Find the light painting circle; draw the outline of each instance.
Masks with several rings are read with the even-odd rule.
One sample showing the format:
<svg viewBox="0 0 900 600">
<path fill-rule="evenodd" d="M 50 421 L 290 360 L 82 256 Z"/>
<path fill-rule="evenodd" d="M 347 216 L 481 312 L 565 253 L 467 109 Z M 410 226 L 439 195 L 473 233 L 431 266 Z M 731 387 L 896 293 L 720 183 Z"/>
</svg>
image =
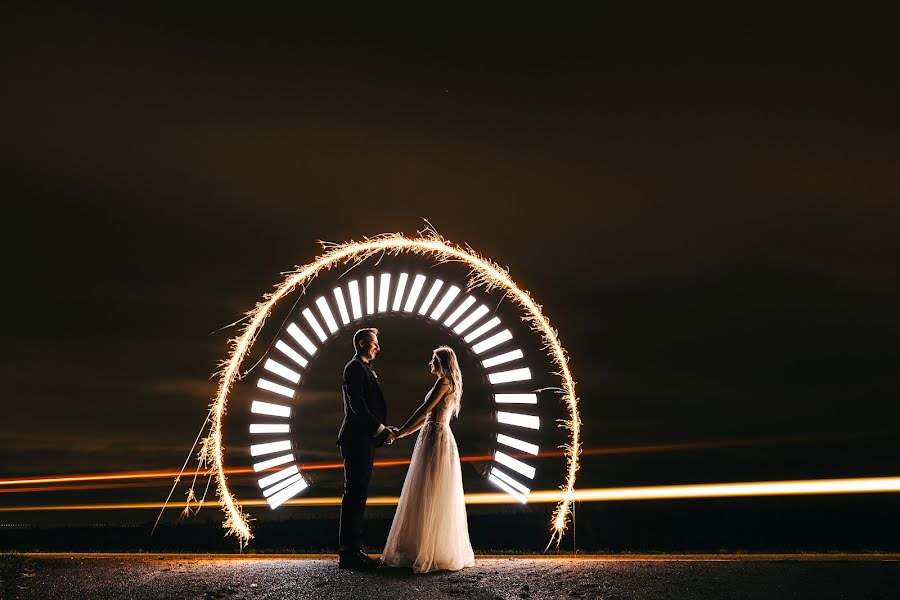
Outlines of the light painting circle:
<svg viewBox="0 0 900 600">
<path fill-rule="evenodd" d="M 518 287 L 505 269 L 469 249 L 451 243 L 430 229 L 415 239 L 392 233 L 358 242 L 325 245 L 325 252 L 312 262 L 293 271 L 246 316 L 246 323 L 239 336 L 231 341 L 231 353 L 221 373 L 218 392 L 212 406 L 212 426 L 207 452 L 217 480 L 217 497 L 226 517 L 223 526 L 244 545 L 252 536 L 246 515 L 229 489 L 224 472 L 222 426 L 229 393 L 240 376 L 240 366 L 277 303 L 299 287 L 304 292 L 309 282 L 324 270 L 350 264 L 358 264 L 372 256 L 384 254 L 413 254 L 441 262 L 463 262 L 469 269 L 469 280 L 465 287 L 419 275 L 381 273 L 334 288 L 331 304 L 323 295 L 299 311 L 307 334 L 293 323 L 288 324 L 285 337 L 274 344 L 280 360 L 269 358 L 262 364 L 265 373 L 256 380 L 256 387 L 274 399 L 252 401 L 251 414 L 267 423 L 251 423 L 250 434 L 287 434 L 292 411 L 290 404 L 300 379 L 297 369 L 306 368 L 315 355 L 318 342 L 325 342 L 342 328 L 366 316 L 392 311 L 415 313 L 450 329 L 478 355 L 484 367 L 494 369 L 487 375 L 492 386 L 531 379 L 529 368 L 515 368 L 515 361 L 523 357 L 521 349 L 492 354 L 491 350 L 511 340 L 513 336 L 473 292 L 499 290 L 525 314 L 522 318 L 539 334 L 561 381 L 559 387 L 569 418 L 562 423 L 569 435 L 566 453 L 566 483 L 561 487 L 562 495 L 552 517 L 551 540 L 559 541 L 566 527 L 573 497 L 580 445 L 580 424 L 575 386 L 566 354 L 556 332 L 528 292 Z M 269 505 L 275 508 L 300 492 L 308 485 L 294 461 L 290 441 L 263 435 L 264 442 L 250 445 L 256 472 L 278 470 L 258 480 Z M 487 479 L 520 502 L 526 502 L 530 490 L 517 478 L 534 478 L 535 468 L 498 449 Z M 514 411 L 520 405 L 537 404 L 536 394 L 498 392 L 493 395 L 498 405 L 497 422 L 527 430 L 539 429 L 538 417 Z M 533 456 L 538 454 L 538 445 L 499 433 L 497 443 Z"/>
</svg>

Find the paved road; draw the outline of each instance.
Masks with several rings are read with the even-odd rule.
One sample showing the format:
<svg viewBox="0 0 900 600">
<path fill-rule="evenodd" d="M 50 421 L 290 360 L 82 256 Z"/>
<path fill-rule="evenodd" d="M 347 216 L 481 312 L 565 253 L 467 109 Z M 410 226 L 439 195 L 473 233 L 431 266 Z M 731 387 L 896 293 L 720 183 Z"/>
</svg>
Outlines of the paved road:
<svg viewBox="0 0 900 600">
<path fill-rule="evenodd" d="M 900 600 L 900 556 L 742 556 L 538 558 L 479 558 L 475 567 L 454 573 L 415 575 L 406 570 L 386 569 L 371 573 L 338 571 L 334 557 L 264 556 L 246 557 L 155 555 L 27 555 L 8 562 L 0 595 L 25 600 L 36 598 L 157 600 L 162 599 L 276 599 L 313 598 L 320 600 L 352 598 L 389 599 L 455 598 L 496 599 L 542 598 L 617 599 L 801 599 L 822 600 L 833 599 Z"/>
</svg>

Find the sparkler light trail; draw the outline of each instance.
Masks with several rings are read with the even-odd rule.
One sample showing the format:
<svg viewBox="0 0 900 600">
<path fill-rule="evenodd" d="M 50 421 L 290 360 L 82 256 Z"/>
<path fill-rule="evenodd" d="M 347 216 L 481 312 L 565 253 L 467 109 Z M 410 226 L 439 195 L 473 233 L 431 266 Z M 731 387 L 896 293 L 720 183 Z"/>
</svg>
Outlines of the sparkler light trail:
<svg viewBox="0 0 900 600">
<path fill-rule="evenodd" d="M 900 477 L 767 481 L 757 482 L 724 483 L 589 489 L 573 491 L 570 495 L 566 490 L 553 490 L 531 491 L 529 503 L 557 503 L 567 496 L 576 501 L 589 502 L 749 497 L 812 495 L 876 493 L 900 493 Z M 166 505 L 161 502 L 139 503 L 47 505 L 0 507 L 0 512 L 161 509 Z M 477 493 L 464 495 L 466 504 L 516 504 L 517 500 L 504 493 Z M 285 504 L 293 506 L 340 506 L 341 497 L 292 498 Z M 375 496 L 368 499 L 368 504 L 389 506 L 398 504 L 399 496 Z M 267 506 L 266 500 L 250 500 L 243 503 L 248 506 Z"/>
<path fill-rule="evenodd" d="M 324 253 L 311 262 L 288 274 L 283 281 L 245 316 L 246 322 L 239 336 L 230 341 L 231 354 L 221 367 L 217 396 L 210 407 L 211 419 L 210 434 L 204 441 L 201 452 L 201 464 L 209 464 L 216 477 L 219 502 L 226 516 L 223 526 L 229 534 L 237 535 L 240 545 L 246 544 L 252 536 L 247 519 L 237 501 L 228 488 L 223 458 L 222 427 L 228 396 L 234 383 L 242 377 L 240 369 L 266 319 L 280 300 L 298 288 L 303 292 L 310 281 L 322 271 L 350 263 L 359 264 L 371 256 L 388 254 L 393 255 L 404 253 L 432 258 L 438 262 L 460 262 L 469 268 L 468 290 L 481 288 L 486 292 L 498 289 L 526 314 L 523 319 L 538 334 L 561 380 L 562 399 L 568 410 L 569 418 L 560 424 L 570 433 L 569 443 L 564 447 L 567 463 L 565 483 L 552 518 L 551 544 L 555 538 L 558 545 L 567 526 L 574 489 L 580 450 L 580 420 L 574 379 L 569 368 L 568 357 L 548 319 L 528 292 L 518 287 L 506 269 L 468 248 L 461 247 L 446 240 L 429 226 L 414 239 L 400 234 L 388 234 L 340 244 L 323 243 Z"/>
</svg>

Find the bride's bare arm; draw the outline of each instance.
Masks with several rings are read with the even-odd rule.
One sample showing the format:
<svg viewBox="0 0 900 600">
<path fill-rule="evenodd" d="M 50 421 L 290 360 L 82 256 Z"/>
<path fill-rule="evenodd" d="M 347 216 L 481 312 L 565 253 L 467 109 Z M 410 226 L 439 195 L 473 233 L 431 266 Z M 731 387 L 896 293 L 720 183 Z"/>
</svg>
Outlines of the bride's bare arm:
<svg viewBox="0 0 900 600">
<path fill-rule="evenodd" d="M 414 412 L 399 430 L 397 436 L 401 437 L 409 434 L 420 428 L 424 424 L 424 420 L 427 415 L 437 404 L 450 389 L 449 381 L 444 378 L 437 380 L 431 389 L 423 402 Z"/>
<path fill-rule="evenodd" d="M 418 431 L 424 425 L 425 421 L 425 417 L 423 416 L 414 423 L 410 424 L 402 429 L 402 433 L 398 434 L 398 438 L 405 437 L 414 433 Z"/>
</svg>

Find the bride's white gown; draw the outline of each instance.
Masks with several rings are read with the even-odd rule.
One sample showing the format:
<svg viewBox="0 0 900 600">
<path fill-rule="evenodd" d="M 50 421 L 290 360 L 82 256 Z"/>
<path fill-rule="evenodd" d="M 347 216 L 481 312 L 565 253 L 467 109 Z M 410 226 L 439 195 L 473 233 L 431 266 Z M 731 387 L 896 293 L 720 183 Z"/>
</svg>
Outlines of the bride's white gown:
<svg viewBox="0 0 900 600">
<path fill-rule="evenodd" d="M 393 522 L 383 551 L 382 560 L 385 565 L 409 567 L 418 573 L 440 570 L 457 570 L 474 565 L 474 555 L 469 538 L 459 455 L 457 445 L 449 424 L 452 413 L 445 396 L 427 416 L 416 442 Z"/>
</svg>

